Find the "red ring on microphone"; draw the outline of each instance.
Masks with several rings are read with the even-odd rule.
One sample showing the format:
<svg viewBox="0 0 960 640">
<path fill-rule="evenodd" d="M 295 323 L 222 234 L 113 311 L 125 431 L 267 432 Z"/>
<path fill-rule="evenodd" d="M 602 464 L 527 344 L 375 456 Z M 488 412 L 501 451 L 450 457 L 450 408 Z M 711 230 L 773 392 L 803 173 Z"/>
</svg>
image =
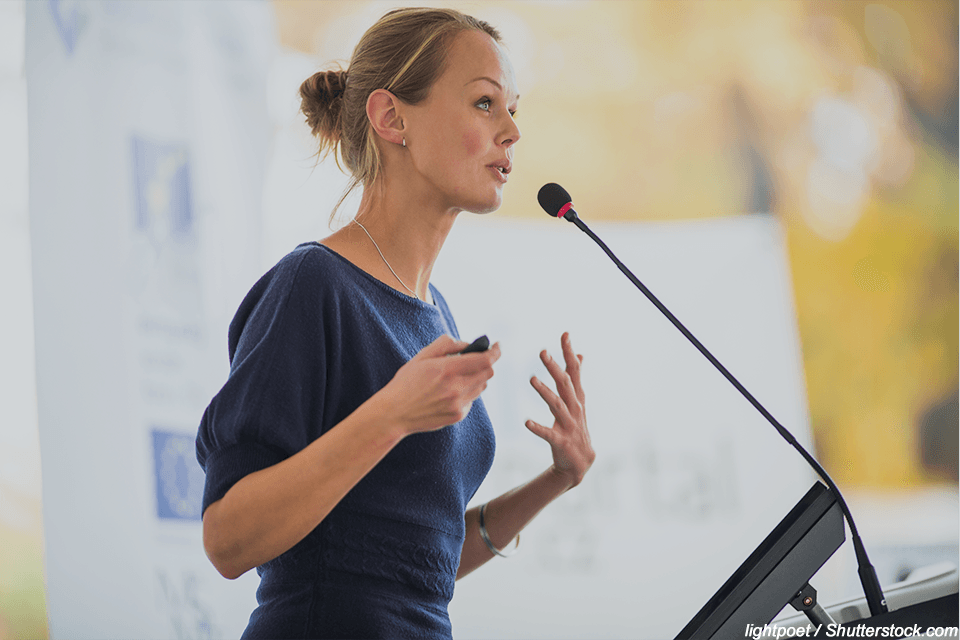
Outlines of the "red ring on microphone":
<svg viewBox="0 0 960 640">
<path fill-rule="evenodd" d="M 562 218 L 569 210 L 573 208 L 573 204 L 572 201 L 562 206 L 557 214 L 557 218 Z"/>
</svg>

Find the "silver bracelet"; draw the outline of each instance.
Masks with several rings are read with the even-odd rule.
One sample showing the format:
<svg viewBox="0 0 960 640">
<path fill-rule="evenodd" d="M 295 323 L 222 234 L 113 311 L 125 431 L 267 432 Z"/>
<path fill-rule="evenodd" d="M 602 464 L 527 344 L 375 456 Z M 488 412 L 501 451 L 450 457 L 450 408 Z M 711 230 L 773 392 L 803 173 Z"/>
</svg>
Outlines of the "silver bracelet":
<svg viewBox="0 0 960 640">
<path fill-rule="evenodd" d="M 519 543 L 520 534 L 516 535 L 516 545 L 513 550 L 508 553 L 503 553 L 494 546 L 489 536 L 485 526 L 484 518 L 484 514 L 487 504 L 485 503 L 479 507 L 479 530 L 481 537 L 488 548 L 491 552 L 498 556 L 506 558 L 516 553 Z"/>
</svg>

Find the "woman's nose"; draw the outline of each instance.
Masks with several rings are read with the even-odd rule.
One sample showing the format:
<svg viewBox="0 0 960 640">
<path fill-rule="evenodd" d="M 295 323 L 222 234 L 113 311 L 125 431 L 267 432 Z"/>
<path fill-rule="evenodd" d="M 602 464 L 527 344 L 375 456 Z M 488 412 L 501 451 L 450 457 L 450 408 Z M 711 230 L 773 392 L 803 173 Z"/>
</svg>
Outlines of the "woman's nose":
<svg viewBox="0 0 960 640">
<path fill-rule="evenodd" d="M 506 146 L 510 146 L 516 143 L 520 139 L 521 135 L 520 130 L 512 116 L 509 116 L 509 125 L 506 129 L 500 142 L 501 145 Z"/>
</svg>

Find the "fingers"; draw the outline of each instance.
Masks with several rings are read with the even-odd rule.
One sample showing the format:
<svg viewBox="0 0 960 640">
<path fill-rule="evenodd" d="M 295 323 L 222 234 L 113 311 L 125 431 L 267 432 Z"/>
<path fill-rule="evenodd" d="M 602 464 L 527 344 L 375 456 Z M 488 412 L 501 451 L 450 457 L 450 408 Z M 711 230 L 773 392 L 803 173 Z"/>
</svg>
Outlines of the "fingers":
<svg viewBox="0 0 960 640">
<path fill-rule="evenodd" d="M 548 442 L 550 442 L 553 435 L 552 430 L 532 420 L 527 420 L 525 423 L 526 428 L 535 435 Z"/>
<path fill-rule="evenodd" d="M 566 365 L 566 371 L 570 378 L 576 397 L 581 404 L 585 404 L 585 395 L 582 388 L 581 379 L 581 368 L 584 357 L 580 354 L 575 354 L 568 331 L 561 336 L 561 343 Z"/>
<path fill-rule="evenodd" d="M 499 343 L 496 343 L 486 351 L 440 358 L 436 362 L 442 377 L 449 384 L 458 389 L 463 396 L 471 401 L 475 400 L 486 387 L 488 382 L 494 375 L 493 364 L 500 358 L 501 352 Z"/>
<path fill-rule="evenodd" d="M 439 429 L 463 419 L 469 412 L 474 402 L 487 387 L 487 383 L 494 374 L 493 365 L 501 355 L 500 346 L 497 342 L 485 352 L 459 354 L 469 343 L 456 340 L 448 335 L 442 335 L 425 347 L 401 367 L 384 390 L 393 403 L 399 407 L 399 419 L 409 433 Z"/>
<path fill-rule="evenodd" d="M 451 335 L 443 334 L 416 354 L 413 359 L 422 359 L 445 356 L 457 353 L 466 347 L 468 343 L 454 339 Z"/>
<path fill-rule="evenodd" d="M 460 353 L 470 344 L 456 339 L 444 333 L 416 354 L 412 359 L 425 359 L 455 355 L 459 356 L 456 361 L 482 367 L 491 365 L 499 359 L 501 352 L 499 342 L 493 344 L 487 351 L 464 354 Z"/>
<path fill-rule="evenodd" d="M 551 412 L 559 423 L 567 422 L 571 417 L 563 400 L 559 397 L 544 383 L 535 376 L 530 379 L 531 384 L 541 397 L 547 404 Z"/>
<path fill-rule="evenodd" d="M 471 353 L 460 355 L 453 359 L 453 364 L 457 366 L 459 371 L 464 374 L 468 375 L 492 366 L 501 357 L 501 351 L 499 342 L 492 345 L 489 349 L 483 352 Z"/>
<path fill-rule="evenodd" d="M 582 387 L 580 373 L 583 356 L 574 353 L 569 334 L 565 332 L 560 339 L 564 355 L 565 369 L 544 350 L 540 354 L 541 360 L 556 383 L 557 393 L 535 376 L 530 379 L 530 383 L 547 404 L 557 421 L 554 427 L 572 425 L 582 417 L 584 411 L 585 397 Z"/>
<path fill-rule="evenodd" d="M 569 332 L 564 332 L 561 338 L 561 344 L 564 360 L 566 367 L 565 372 L 569 378 L 573 393 L 576 399 L 581 405 L 585 404 L 585 395 L 582 387 L 581 378 L 581 367 L 584 357 L 580 354 L 575 354 L 570 337 Z M 558 382 L 558 390 L 562 392 Z"/>
<path fill-rule="evenodd" d="M 584 396 L 580 383 L 580 360 L 573 352 L 569 336 L 566 332 L 561 339 L 566 366 L 566 370 L 562 369 L 559 363 L 554 360 L 545 349 L 540 355 L 542 361 L 556 383 L 557 391 L 566 406 L 575 410 L 575 406 L 583 403 Z"/>
</svg>

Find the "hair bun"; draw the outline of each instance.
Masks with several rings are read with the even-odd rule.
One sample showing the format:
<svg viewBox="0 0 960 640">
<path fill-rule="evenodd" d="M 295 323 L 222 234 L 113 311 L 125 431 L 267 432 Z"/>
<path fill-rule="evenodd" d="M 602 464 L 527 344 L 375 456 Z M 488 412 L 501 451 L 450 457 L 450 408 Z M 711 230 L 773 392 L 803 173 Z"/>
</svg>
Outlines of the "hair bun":
<svg viewBox="0 0 960 640">
<path fill-rule="evenodd" d="M 313 135 L 321 139 L 321 146 L 336 144 L 340 138 L 340 115 L 347 82 L 347 71 L 340 69 L 317 72 L 301 84 L 300 88 L 301 102 L 301 111 L 304 115 Z"/>
</svg>

